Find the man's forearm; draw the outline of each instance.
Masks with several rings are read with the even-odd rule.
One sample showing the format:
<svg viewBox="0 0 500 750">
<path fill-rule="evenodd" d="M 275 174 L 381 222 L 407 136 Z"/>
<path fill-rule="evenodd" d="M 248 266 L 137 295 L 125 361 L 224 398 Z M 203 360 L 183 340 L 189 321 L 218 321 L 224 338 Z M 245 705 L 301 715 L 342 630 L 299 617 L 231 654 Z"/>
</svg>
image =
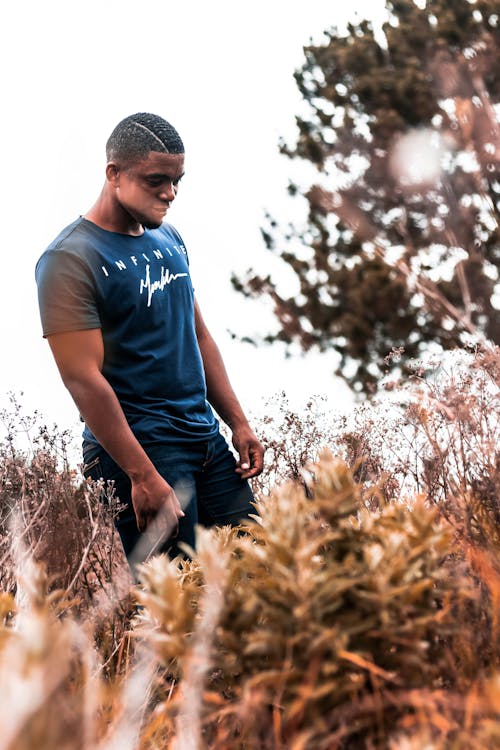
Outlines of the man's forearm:
<svg viewBox="0 0 500 750">
<path fill-rule="evenodd" d="M 209 334 L 199 338 L 199 342 L 205 369 L 208 399 L 220 416 L 232 430 L 232 442 L 239 455 L 236 471 L 245 479 L 257 476 L 262 470 L 263 466 L 264 448 L 252 430 L 230 383 L 219 349 Z"/>
<path fill-rule="evenodd" d="M 81 379 L 66 379 L 65 384 L 77 406 L 83 419 L 104 450 L 108 453 L 131 479 L 136 480 L 145 476 L 154 469 L 153 464 L 137 440 L 129 426 L 117 397 L 107 380 L 100 373 Z"/>
</svg>

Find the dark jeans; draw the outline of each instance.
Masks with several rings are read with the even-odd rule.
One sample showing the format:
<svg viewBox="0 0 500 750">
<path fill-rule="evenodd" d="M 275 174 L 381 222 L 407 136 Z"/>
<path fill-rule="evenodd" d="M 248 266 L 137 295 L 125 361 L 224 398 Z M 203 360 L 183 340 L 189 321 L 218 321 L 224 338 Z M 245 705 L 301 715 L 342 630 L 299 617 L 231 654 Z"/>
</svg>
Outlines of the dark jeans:
<svg viewBox="0 0 500 750">
<path fill-rule="evenodd" d="M 255 511 L 252 504 L 254 497 L 248 481 L 242 479 L 235 471 L 236 461 L 223 436 L 219 433 L 216 437 L 208 441 L 179 445 L 161 445 L 143 446 L 158 471 L 175 490 L 186 517 L 180 519 L 178 535 L 174 538 L 168 539 L 155 551 L 168 553 L 172 558 L 185 552 L 177 546 L 180 541 L 195 549 L 195 528 L 197 524 L 209 527 L 215 525 L 236 525 Z M 141 561 L 146 555 L 141 553 L 134 555 L 142 535 L 138 530 L 135 515 L 131 501 L 131 484 L 129 478 L 105 451 L 92 445 L 89 450 L 84 449 L 84 475 L 93 479 L 113 480 L 116 497 L 127 506 L 118 516 L 115 523 L 121 538 L 127 559 L 131 565 Z"/>
</svg>

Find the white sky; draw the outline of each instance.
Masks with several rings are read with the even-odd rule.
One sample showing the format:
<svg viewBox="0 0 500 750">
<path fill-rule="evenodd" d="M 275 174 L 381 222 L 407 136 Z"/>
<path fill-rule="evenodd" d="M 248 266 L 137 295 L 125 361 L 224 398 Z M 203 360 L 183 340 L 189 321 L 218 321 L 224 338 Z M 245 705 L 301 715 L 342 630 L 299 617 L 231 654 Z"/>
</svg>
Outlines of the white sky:
<svg viewBox="0 0 500 750">
<path fill-rule="evenodd" d="M 268 331 L 274 321 L 264 303 L 247 301 L 230 288 L 231 270 L 242 272 L 251 266 L 286 276 L 286 270 L 265 250 L 260 234 L 265 210 L 286 221 L 294 221 L 299 204 L 286 197 L 286 183 L 296 167 L 278 152 L 279 136 L 294 141 L 294 118 L 302 104 L 292 73 L 303 61 L 302 46 L 320 38 L 323 30 L 354 15 L 381 17 L 383 0 L 327 1 L 254 0 L 243 4 L 229 0 L 163 2 L 159 0 L 90 0 L 78 4 L 60 0 L 3 3 L 0 11 L 2 88 L 2 167 L 1 194 L 3 241 L 0 281 L 2 362 L 0 370 L 0 404 L 5 404 L 7 391 L 22 392 L 26 411 L 37 409 L 51 422 L 79 431 L 76 409 L 60 381 L 46 342 L 41 337 L 33 269 L 40 254 L 61 229 L 89 208 L 102 188 L 105 140 L 120 119 L 139 110 L 163 115 L 179 130 L 186 147 L 186 175 L 168 219 L 181 232 L 190 255 L 193 278 L 204 316 L 220 347 L 237 394 L 247 411 L 261 412 L 265 401 L 283 390 L 298 409 L 312 394 L 326 394 L 334 408 L 347 409 L 352 401 L 347 387 L 333 376 L 335 356 L 284 359 L 281 347 L 256 348 L 231 341 L 227 327 L 244 334 Z"/>
</svg>

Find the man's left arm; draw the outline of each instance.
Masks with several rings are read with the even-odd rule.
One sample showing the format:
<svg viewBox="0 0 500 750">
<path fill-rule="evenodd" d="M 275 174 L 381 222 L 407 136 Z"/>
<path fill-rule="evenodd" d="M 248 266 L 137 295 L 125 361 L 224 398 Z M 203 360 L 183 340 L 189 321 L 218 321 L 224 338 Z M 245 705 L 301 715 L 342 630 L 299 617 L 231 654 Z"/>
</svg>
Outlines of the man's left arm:
<svg viewBox="0 0 500 750">
<path fill-rule="evenodd" d="M 261 473 L 263 465 L 264 448 L 252 430 L 230 383 L 228 375 L 220 352 L 203 319 L 197 302 L 195 302 L 195 317 L 196 333 L 204 366 L 207 385 L 207 391 L 208 399 L 222 419 L 230 428 L 232 432 L 232 442 L 239 455 L 236 471 L 244 478 L 251 478 Z"/>
</svg>

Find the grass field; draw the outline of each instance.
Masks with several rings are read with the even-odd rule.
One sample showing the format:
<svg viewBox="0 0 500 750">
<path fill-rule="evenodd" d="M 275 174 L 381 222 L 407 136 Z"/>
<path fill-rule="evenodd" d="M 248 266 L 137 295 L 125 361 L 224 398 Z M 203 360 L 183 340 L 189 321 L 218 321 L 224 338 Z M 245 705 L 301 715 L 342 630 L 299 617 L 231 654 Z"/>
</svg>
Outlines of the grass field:
<svg viewBox="0 0 500 750">
<path fill-rule="evenodd" d="M 194 559 L 170 561 L 160 555 L 141 567 L 139 584 L 133 584 L 112 525 L 118 502 L 110 488 L 89 484 L 66 462 L 67 436 L 45 429 L 37 416 L 25 416 L 15 402 L 3 415 L 6 436 L 0 447 L 0 750 L 205 750 L 373 750 L 500 748 L 500 453 L 500 351 L 490 349 L 474 353 L 456 352 L 444 362 L 427 363 L 405 381 L 393 383 L 380 399 L 362 404 L 347 417 L 323 414 L 321 402 L 313 401 L 302 415 L 291 412 L 285 400 L 274 416 L 263 419 L 258 430 L 267 446 L 267 471 L 254 483 L 257 499 L 255 518 L 240 529 L 200 530 Z M 103 490 L 109 495 L 108 507 L 99 501 Z"/>
</svg>

